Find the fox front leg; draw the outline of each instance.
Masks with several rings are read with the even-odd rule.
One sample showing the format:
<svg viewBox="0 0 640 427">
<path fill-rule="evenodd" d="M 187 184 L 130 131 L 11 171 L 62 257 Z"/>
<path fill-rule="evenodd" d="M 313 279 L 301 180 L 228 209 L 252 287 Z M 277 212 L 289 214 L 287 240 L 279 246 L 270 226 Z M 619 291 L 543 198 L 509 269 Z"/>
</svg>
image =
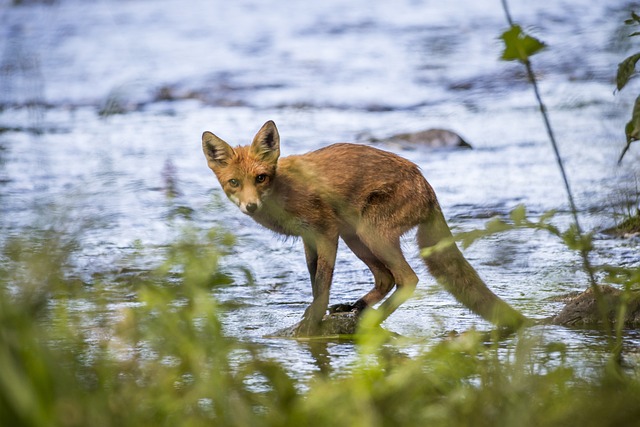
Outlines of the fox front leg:
<svg viewBox="0 0 640 427">
<path fill-rule="evenodd" d="M 305 254 L 309 271 L 312 288 L 313 297 L 313 301 L 310 306 L 306 309 L 302 320 L 297 329 L 297 335 L 302 336 L 310 336 L 318 333 L 320 329 L 320 325 L 327 310 L 337 250 L 337 234 L 334 239 L 304 240 Z"/>
</svg>

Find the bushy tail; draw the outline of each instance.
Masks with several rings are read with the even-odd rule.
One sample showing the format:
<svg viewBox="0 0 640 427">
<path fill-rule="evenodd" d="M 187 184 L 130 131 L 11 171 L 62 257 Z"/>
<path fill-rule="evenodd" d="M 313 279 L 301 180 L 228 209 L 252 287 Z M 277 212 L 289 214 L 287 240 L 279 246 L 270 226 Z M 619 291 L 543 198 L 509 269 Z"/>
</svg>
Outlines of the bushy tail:
<svg viewBox="0 0 640 427">
<path fill-rule="evenodd" d="M 485 319 L 501 327 L 517 329 L 527 322 L 527 318 L 493 293 L 486 285 L 475 270 L 464 257 L 456 245 L 453 243 L 444 249 L 435 251 L 423 258 L 429 270 L 439 283 L 459 301 L 471 310 Z M 418 242 L 421 248 L 428 248 L 434 246 L 443 239 L 452 237 L 451 232 L 439 207 L 436 207 L 418 228 Z"/>
</svg>

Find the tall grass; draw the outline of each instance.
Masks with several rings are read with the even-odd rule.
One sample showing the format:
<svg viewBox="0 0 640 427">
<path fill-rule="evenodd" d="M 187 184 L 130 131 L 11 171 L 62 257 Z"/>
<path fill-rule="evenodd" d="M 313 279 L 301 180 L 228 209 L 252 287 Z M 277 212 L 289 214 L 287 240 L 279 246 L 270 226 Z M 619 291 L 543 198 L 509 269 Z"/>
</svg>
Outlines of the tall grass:
<svg viewBox="0 0 640 427">
<path fill-rule="evenodd" d="M 567 361 L 563 344 L 551 344 L 543 351 L 531 335 L 518 337 L 516 347 L 507 351 L 485 341 L 482 335 L 472 332 L 440 342 L 411 359 L 392 350 L 394 345 L 365 330 L 360 338 L 360 357 L 353 367 L 336 375 L 300 380 L 291 375 L 283 363 L 263 357 L 258 348 L 224 335 L 219 322 L 220 309 L 211 290 L 223 283 L 216 264 L 234 240 L 221 231 L 186 231 L 181 239 L 165 249 L 161 265 L 151 271 L 133 274 L 124 272 L 109 281 L 97 279 L 88 284 L 75 278 L 69 260 L 80 249 L 78 241 L 65 233 L 37 232 L 4 241 L 0 274 L 0 425 L 5 426 L 261 426 L 415 426 L 459 426 L 634 425 L 640 417 L 640 381 L 635 370 L 620 371 L 599 367 L 589 377 L 578 373 Z"/>
</svg>

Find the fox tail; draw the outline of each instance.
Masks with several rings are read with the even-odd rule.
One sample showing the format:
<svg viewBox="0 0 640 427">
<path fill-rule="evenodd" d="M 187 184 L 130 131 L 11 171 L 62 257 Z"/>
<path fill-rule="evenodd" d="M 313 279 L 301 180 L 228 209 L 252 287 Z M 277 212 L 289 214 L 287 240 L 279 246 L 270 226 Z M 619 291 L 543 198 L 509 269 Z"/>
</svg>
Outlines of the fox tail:
<svg viewBox="0 0 640 427">
<path fill-rule="evenodd" d="M 527 323 L 528 319 L 491 291 L 480 277 L 476 271 L 464 257 L 454 242 L 444 247 L 435 249 L 425 256 L 423 258 L 429 270 L 439 283 L 459 301 L 472 311 L 498 326 L 515 330 Z M 418 242 L 421 249 L 431 248 L 444 239 L 451 238 L 452 234 L 439 207 L 435 207 L 418 227 Z"/>
</svg>

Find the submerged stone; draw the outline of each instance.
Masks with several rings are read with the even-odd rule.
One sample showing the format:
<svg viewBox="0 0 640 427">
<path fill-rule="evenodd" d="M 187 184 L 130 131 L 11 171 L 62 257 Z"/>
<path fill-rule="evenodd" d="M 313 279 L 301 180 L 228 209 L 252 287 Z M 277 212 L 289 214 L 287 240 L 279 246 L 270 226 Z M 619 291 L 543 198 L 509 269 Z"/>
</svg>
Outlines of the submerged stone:
<svg viewBox="0 0 640 427">
<path fill-rule="evenodd" d="M 543 321 L 544 324 L 551 324 L 569 327 L 596 328 L 602 327 L 602 315 L 592 287 L 583 292 L 562 297 L 566 304 L 559 314 Z M 624 328 L 640 328 L 640 291 L 632 291 L 628 294 L 610 286 L 600 286 L 604 310 L 609 321 L 612 325 L 616 324 L 620 307 L 623 301 L 626 305 L 626 312 L 624 318 Z M 356 334 L 360 317 L 354 312 L 340 312 L 325 315 L 322 321 L 320 330 L 313 338 L 327 338 Z M 275 331 L 267 336 L 271 337 L 297 337 L 296 332 L 301 322 L 299 322 L 288 327 Z"/>
<path fill-rule="evenodd" d="M 355 312 L 344 312 L 342 313 L 333 313 L 325 315 L 321 322 L 320 332 L 316 335 L 319 337 L 325 337 L 341 335 L 352 335 L 356 333 L 359 317 Z M 277 337 L 296 337 L 296 332 L 300 322 L 272 333 L 268 336 Z"/>
<path fill-rule="evenodd" d="M 560 313 L 551 319 L 551 324 L 573 327 L 598 327 L 602 326 L 602 316 L 594 290 L 591 288 L 570 299 Z M 600 286 L 604 309 L 603 311 L 611 324 L 616 324 L 618 315 L 619 308 L 623 302 L 623 298 L 627 297 L 623 292 L 610 286 Z M 626 314 L 624 318 L 624 326 L 630 328 L 635 328 L 640 327 L 640 292 L 636 291 L 631 291 L 626 309 Z"/>
<path fill-rule="evenodd" d="M 405 149 L 414 149 L 422 147 L 431 148 L 472 148 L 470 144 L 464 140 L 461 136 L 454 132 L 446 129 L 434 128 L 415 132 L 401 133 L 384 138 L 376 138 L 372 136 L 366 136 L 364 139 L 372 143 L 380 143 L 385 144 L 398 145 Z"/>
<path fill-rule="evenodd" d="M 631 237 L 635 237 L 640 235 L 640 208 L 635 216 L 631 216 L 627 218 L 622 222 L 613 227 L 603 230 L 604 233 L 620 237 L 630 238 Z"/>
</svg>

